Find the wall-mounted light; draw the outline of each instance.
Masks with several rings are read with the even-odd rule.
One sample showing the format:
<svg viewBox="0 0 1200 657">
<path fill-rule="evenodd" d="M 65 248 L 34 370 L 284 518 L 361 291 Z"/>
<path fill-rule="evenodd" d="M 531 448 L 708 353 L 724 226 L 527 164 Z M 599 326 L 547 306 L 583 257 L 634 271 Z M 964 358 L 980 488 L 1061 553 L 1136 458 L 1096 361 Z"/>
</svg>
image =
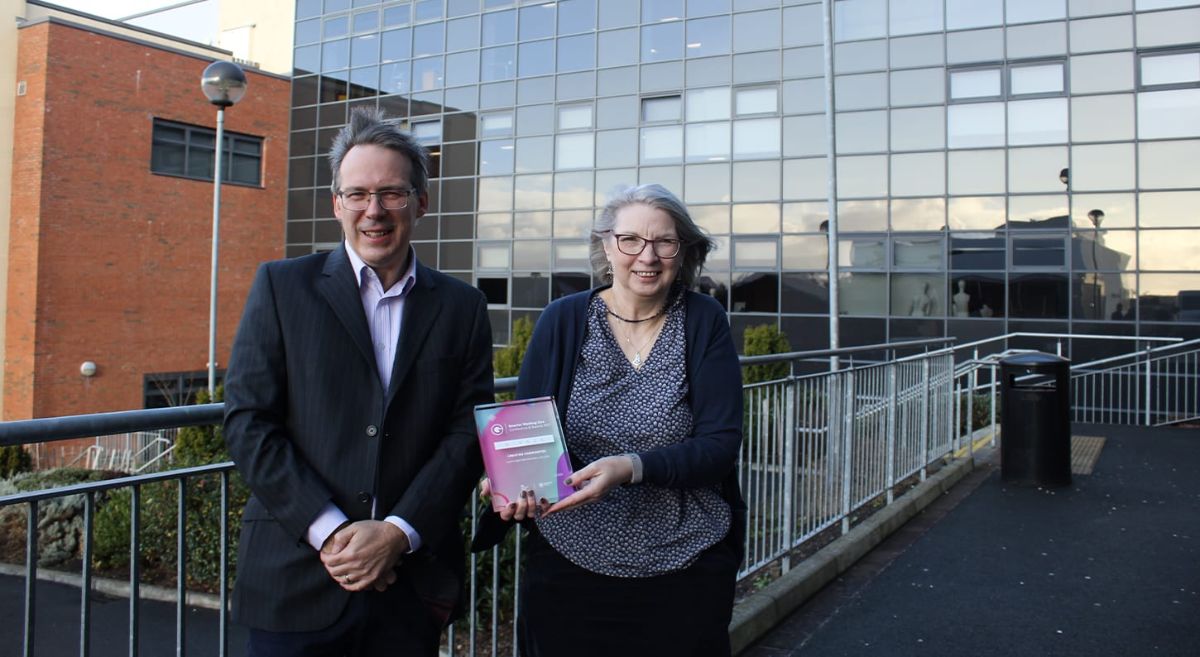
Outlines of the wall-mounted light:
<svg viewBox="0 0 1200 657">
<path fill-rule="evenodd" d="M 84 361 L 80 366 L 80 374 L 85 377 L 89 378 L 95 376 L 97 369 L 96 363 L 92 361 Z"/>
</svg>

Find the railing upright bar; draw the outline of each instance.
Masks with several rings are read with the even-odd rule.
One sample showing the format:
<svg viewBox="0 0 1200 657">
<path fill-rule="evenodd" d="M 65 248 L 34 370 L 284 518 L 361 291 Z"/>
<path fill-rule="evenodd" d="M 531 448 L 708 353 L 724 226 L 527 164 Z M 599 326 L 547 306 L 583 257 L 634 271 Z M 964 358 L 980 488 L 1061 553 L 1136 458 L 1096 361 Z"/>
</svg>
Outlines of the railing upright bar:
<svg viewBox="0 0 1200 657">
<path fill-rule="evenodd" d="M 990 446 L 995 448 L 996 444 L 997 416 L 997 394 L 998 390 L 997 371 L 997 364 L 993 361 L 990 366 L 990 401 L 991 405 L 990 412 Z"/>
<path fill-rule="evenodd" d="M 130 595 L 129 600 L 129 639 L 128 648 L 130 657 L 138 657 L 139 651 L 139 630 L 140 618 L 138 601 L 140 597 L 140 565 L 139 561 L 140 547 L 140 514 L 141 486 L 136 484 L 131 487 L 130 508 L 130 558 L 129 567 L 130 571 L 129 580 Z"/>
<path fill-rule="evenodd" d="M 90 492 L 85 495 L 83 530 L 82 538 L 83 543 L 81 573 L 80 645 L 79 651 L 80 657 L 88 657 L 90 653 L 90 640 L 91 618 L 90 608 L 91 596 L 92 572 L 93 530 L 95 511 L 95 494 Z"/>
<path fill-rule="evenodd" d="M 797 406 L 796 401 L 797 393 L 795 379 L 789 376 L 784 389 L 783 431 L 781 436 L 784 453 L 784 462 L 780 475 L 783 487 L 781 506 L 783 529 L 782 544 L 785 551 L 781 570 L 785 573 L 790 570 L 790 551 L 794 543 L 795 531 L 794 484 L 796 465 L 795 451 Z"/>
<path fill-rule="evenodd" d="M 1151 411 L 1152 371 L 1152 362 L 1149 353 L 1149 349 L 1147 347 L 1145 367 L 1145 398 L 1144 402 L 1145 408 L 1144 412 L 1145 416 L 1144 426 L 1152 426 Z"/>
<path fill-rule="evenodd" d="M 887 397 L 888 401 L 886 417 L 886 461 L 885 465 L 886 471 L 886 501 L 890 506 L 894 501 L 895 485 L 896 481 L 895 468 L 895 451 L 897 447 L 896 434 L 897 388 L 897 365 L 893 363 L 887 366 Z"/>
<path fill-rule="evenodd" d="M 38 503 L 35 499 L 28 503 L 27 520 L 26 561 L 26 576 L 24 596 L 25 611 L 24 618 L 24 632 L 23 657 L 35 657 L 36 603 L 36 588 L 38 557 Z"/>
<path fill-rule="evenodd" d="M 852 508 L 852 502 L 851 498 L 853 469 L 853 448 L 855 405 L 854 400 L 854 369 L 846 369 L 838 374 L 842 384 L 843 410 L 841 417 L 842 429 L 840 439 L 843 461 L 841 522 L 843 535 L 849 532 L 850 526 L 850 516 Z"/>
<path fill-rule="evenodd" d="M 186 519 L 187 499 L 186 478 L 179 478 L 177 482 L 177 523 L 176 559 L 177 563 L 176 574 L 177 581 L 176 622 L 176 657 L 183 657 L 186 653 L 186 547 Z"/>
<path fill-rule="evenodd" d="M 218 627 L 218 653 L 220 657 L 225 657 L 228 653 L 229 642 L 228 628 L 229 608 L 227 596 L 229 587 L 228 576 L 229 529 L 229 474 L 226 469 L 220 473 L 220 516 L 219 520 L 220 534 L 221 556 L 219 560 L 219 593 L 220 609 Z"/>
<path fill-rule="evenodd" d="M 929 434 L 930 422 L 929 418 L 930 374 L 930 364 L 928 359 L 922 361 L 922 384 L 920 422 L 920 480 L 925 481 L 927 477 L 927 465 L 929 450 Z"/>
</svg>

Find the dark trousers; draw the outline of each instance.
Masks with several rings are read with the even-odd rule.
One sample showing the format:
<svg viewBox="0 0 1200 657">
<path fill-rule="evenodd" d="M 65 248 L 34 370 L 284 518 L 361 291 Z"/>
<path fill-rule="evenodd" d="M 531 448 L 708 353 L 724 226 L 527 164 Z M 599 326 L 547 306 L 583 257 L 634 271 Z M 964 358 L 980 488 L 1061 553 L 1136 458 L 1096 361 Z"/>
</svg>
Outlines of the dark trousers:
<svg viewBox="0 0 1200 657">
<path fill-rule="evenodd" d="M 705 551 L 687 569 L 659 576 L 642 578 L 620 578 L 593 573 L 570 562 L 553 549 L 536 531 L 531 532 L 522 591 L 522 603 L 518 632 L 524 657 L 637 657 L 729 657 L 730 651 L 728 628 L 731 619 L 738 559 L 727 539 Z"/>
<path fill-rule="evenodd" d="M 341 616 L 329 627 L 312 631 L 278 632 L 250 628 L 247 650 L 248 657 L 352 657 L 399 656 L 436 657 L 442 629 L 402 577 L 385 592 L 366 591 L 353 594 Z"/>
</svg>

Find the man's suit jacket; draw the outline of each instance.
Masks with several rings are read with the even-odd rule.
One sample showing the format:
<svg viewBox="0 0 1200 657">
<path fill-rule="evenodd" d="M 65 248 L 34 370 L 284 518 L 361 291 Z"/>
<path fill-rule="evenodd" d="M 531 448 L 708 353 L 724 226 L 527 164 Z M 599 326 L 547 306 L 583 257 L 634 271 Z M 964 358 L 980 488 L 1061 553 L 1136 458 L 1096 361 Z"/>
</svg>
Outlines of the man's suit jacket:
<svg viewBox="0 0 1200 657">
<path fill-rule="evenodd" d="M 398 575 L 408 578 L 424 599 L 452 606 L 462 588 L 463 564 L 459 514 L 483 469 L 473 421 L 473 405 L 493 401 L 490 330 L 485 299 L 477 289 L 417 263 L 415 286 L 408 292 L 390 386 L 383 390 L 355 275 L 343 245 L 332 252 L 263 264 L 257 272 L 237 334 L 226 378 L 224 435 L 231 455 L 253 493 L 244 512 L 232 606 L 234 620 L 254 628 L 275 631 L 317 630 L 336 621 L 352 596 L 331 579 L 305 535 L 325 504 L 331 500 L 352 520 L 400 516 L 419 532 L 423 546 L 403 559 Z"/>
</svg>

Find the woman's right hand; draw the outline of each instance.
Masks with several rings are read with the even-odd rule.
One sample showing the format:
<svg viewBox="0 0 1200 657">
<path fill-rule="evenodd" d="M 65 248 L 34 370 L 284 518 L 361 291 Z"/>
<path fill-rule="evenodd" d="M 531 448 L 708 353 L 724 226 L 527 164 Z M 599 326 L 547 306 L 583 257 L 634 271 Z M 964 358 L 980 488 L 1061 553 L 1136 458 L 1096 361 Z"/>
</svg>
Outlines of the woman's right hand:
<svg viewBox="0 0 1200 657">
<path fill-rule="evenodd" d="M 548 500 L 543 499 L 539 502 L 535 498 L 534 490 L 523 490 L 516 500 L 511 502 L 506 506 L 501 506 L 497 512 L 504 522 L 521 521 L 531 518 L 540 518 L 542 514 L 549 506 Z M 489 478 L 484 478 L 480 484 L 480 499 L 486 499 L 492 495 Z"/>
</svg>

